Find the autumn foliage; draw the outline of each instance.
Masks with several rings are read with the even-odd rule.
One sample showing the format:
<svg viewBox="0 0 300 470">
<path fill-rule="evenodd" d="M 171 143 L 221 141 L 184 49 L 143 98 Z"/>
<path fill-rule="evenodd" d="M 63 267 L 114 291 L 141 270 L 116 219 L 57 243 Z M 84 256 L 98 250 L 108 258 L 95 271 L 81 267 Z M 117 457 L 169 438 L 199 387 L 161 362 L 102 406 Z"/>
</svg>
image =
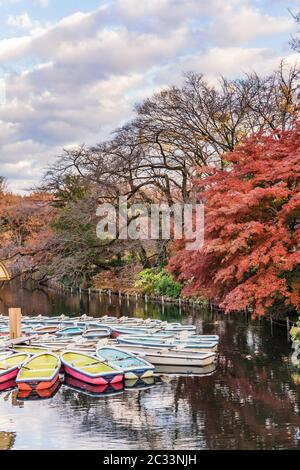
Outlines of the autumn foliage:
<svg viewBox="0 0 300 470">
<path fill-rule="evenodd" d="M 47 249 L 48 242 L 51 237 L 51 230 L 49 226 L 53 213 L 49 204 L 52 198 L 48 195 L 39 193 L 33 193 L 27 196 L 16 195 L 8 192 L 0 192 L 0 258 L 5 261 L 10 270 L 13 275 L 21 273 L 33 273 L 38 271 Z"/>
<path fill-rule="evenodd" d="M 226 155 L 226 164 L 223 170 L 202 169 L 195 184 L 205 205 L 205 245 L 199 252 L 188 252 L 181 248 L 171 260 L 169 268 L 180 280 L 188 281 L 184 292 L 204 295 L 212 299 L 227 312 L 248 309 L 255 315 L 262 315 L 282 311 L 300 311 L 300 146 L 300 125 L 296 124 L 292 130 L 277 132 L 271 135 L 258 134 L 248 139 Z"/>
</svg>

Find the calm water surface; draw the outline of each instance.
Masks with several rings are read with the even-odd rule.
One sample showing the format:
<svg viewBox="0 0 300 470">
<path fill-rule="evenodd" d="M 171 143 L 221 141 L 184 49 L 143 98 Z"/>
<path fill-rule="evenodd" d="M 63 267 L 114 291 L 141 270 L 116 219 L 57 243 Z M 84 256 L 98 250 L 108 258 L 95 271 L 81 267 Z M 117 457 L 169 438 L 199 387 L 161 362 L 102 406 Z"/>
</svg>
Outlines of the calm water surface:
<svg viewBox="0 0 300 470">
<path fill-rule="evenodd" d="M 125 387 L 122 391 L 109 389 L 98 396 L 90 396 L 87 391 L 78 390 L 77 384 L 62 385 L 51 399 L 25 400 L 19 397 L 16 389 L 0 392 L 0 449 L 224 449 L 300 449 L 300 377 L 290 363 L 291 346 L 288 342 L 286 329 L 263 321 L 254 322 L 241 315 L 227 317 L 214 313 L 186 307 L 180 310 L 175 306 L 148 305 L 124 300 L 120 303 L 118 297 L 107 298 L 94 295 L 90 297 L 58 293 L 52 290 L 31 290 L 15 286 L 5 286 L 0 292 L 0 313 L 5 313 L 8 306 L 21 306 L 24 314 L 43 314 L 50 315 L 87 313 L 96 317 L 105 314 L 151 317 L 187 322 L 196 324 L 200 333 L 219 334 L 221 339 L 219 363 L 216 370 L 205 370 L 202 376 L 185 376 L 182 371 L 177 371 L 177 376 L 167 376 L 163 370 L 154 384 L 144 384 L 144 388 Z"/>
</svg>

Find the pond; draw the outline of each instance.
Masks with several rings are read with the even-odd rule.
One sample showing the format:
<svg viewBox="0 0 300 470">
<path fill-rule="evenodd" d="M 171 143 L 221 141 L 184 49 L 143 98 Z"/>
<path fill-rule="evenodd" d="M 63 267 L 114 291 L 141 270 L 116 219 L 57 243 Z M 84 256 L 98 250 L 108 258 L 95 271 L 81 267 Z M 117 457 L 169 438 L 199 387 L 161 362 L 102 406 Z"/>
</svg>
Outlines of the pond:
<svg viewBox="0 0 300 470">
<path fill-rule="evenodd" d="M 89 314 L 95 317 L 107 314 L 121 316 L 151 317 L 197 324 L 199 333 L 220 335 L 220 355 L 216 370 L 204 370 L 200 375 L 190 376 L 179 370 L 176 375 L 169 375 L 163 371 L 153 384 L 145 384 L 144 388 L 127 388 L 91 397 L 88 392 L 80 391 L 74 384 L 62 385 L 51 399 L 30 400 L 19 397 L 16 389 L 0 392 L 0 449 L 178 449 L 300 449 L 300 379 L 290 362 L 291 350 L 286 328 L 264 320 L 254 321 L 241 314 L 227 316 L 197 308 L 155 304 L 144 305 L 141 301 L 122 299 L 114 296 L 110 299 L 104 296 L 68 294 L 48 289 L 32 290 L 25 286 L 16 284 L 4 286 L 0 291 L 0 313 L 6 313 L 8 306 L 21 307 L 24 314 L 67 315 Z"/>
</svg>

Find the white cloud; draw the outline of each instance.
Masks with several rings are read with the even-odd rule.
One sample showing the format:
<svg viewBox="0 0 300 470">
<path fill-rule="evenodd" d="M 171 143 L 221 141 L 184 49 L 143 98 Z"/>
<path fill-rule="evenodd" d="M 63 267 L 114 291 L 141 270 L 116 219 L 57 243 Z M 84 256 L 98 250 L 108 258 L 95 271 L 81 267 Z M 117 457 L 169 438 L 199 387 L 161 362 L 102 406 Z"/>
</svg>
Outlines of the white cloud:
<svg viewBox="0 0 300 470">
<path fill-rule="evenodd" d="M 15 28 L 21 28 L 19 29 L 29 30 L 33 28 L 34 27 L 34 23 L 31 19 L 28 13 L 23 13 L 20 15 L 9 15 L 6 22 L 8 26 L 11 26 Z"/>
<path fill-rule="evenodd" d="M 264 14 L 259 10 L 247 5 L 242 5 L 238 8 L 228 3 L 224 3 L 222 8 L 214 17 L 207 31 L 210 38 L 217 44 L 222 46 L 227 45 L 237 44 L 241 45 L 262 36 L 271 36 L 280 33 L 285 33 L 287 34 L 293 30 L 295 25 L 292 16 L 277 17 L 273 17 L 269 14 Z"/>
<path fill-rule="evenodd" d="M 5 105 L 0 107 L 0 174 L 4 173 L 10 177 L 14 188 L 28 186 L 41 175 L 42 168 L 65 146 L 84 143 L 96 143 L 132 115 L 133 103 L 165 85 L 180 82 L 183 71 L 192 70 L 205 73 L 212 82 L 219 73 L 233 77 L 253 68 L 267 74 L 278 64 L 282 54 L 269 46 L 257 45 L 256 41 L 261 37 L 275 38 L 279 34 L 286 34 L 287 42 L 295 26 L 289 15 L 276 17 L 253 8 L 252 1 L 238 0 L 201 2 L 197 0 L 152 0 L 144 2 L 137 0 L 118 0 L 89 12 L 75 12 L 54 24 L 41 25 L 31 19 L 27 13 L 9 17 L 10 26 L 24 28 L 24 36 L 0 39 L 0 66 L 27 64 L 21 71 L 8 74 L 6 78 L 7 100 Z M 290 60 L 296 60 L 291 53 Z"/>
</svg>

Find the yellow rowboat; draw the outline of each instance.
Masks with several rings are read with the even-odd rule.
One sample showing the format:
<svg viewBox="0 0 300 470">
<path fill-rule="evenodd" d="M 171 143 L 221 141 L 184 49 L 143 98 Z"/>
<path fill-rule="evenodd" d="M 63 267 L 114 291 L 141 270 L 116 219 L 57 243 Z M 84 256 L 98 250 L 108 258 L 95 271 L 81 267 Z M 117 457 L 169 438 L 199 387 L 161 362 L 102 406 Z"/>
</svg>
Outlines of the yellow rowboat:
<svg viewBox="0 0 300 470">
<path fill-rule="evenodd" d="M 123 370 L 117 367 L 111 366 L 94 356 L 82 353 L 71 351 L 67 351 L 61 354 L 61 360 L 66 373 L 77 380 L 94 385 L 104 385 L 117 383 L 122 381 L 124 377 Z"/>
<path fill-rule="evenodd" d="M 42 353 L 48 352 L 48 349 L 43 347 L 28 346 L 24 345 L 23 346 L 19 345 L 21 346 L 15 346 L 13 347 L 13 351 L 17 353 L 26 353 L 32 356 L 32 355 L 36 355 Z"/>
<path fill-rule="evenodd" d="M 18 386 L 19 390 L 39 390 L 51 388 L 59 378 L 59 374 L 61 366 L 61 362 L 59 358 L 56 354 L 49 352 L 41 353 L 28 359 L 22 366 L 17 376 L 16 382 Z"/>
</svg>

